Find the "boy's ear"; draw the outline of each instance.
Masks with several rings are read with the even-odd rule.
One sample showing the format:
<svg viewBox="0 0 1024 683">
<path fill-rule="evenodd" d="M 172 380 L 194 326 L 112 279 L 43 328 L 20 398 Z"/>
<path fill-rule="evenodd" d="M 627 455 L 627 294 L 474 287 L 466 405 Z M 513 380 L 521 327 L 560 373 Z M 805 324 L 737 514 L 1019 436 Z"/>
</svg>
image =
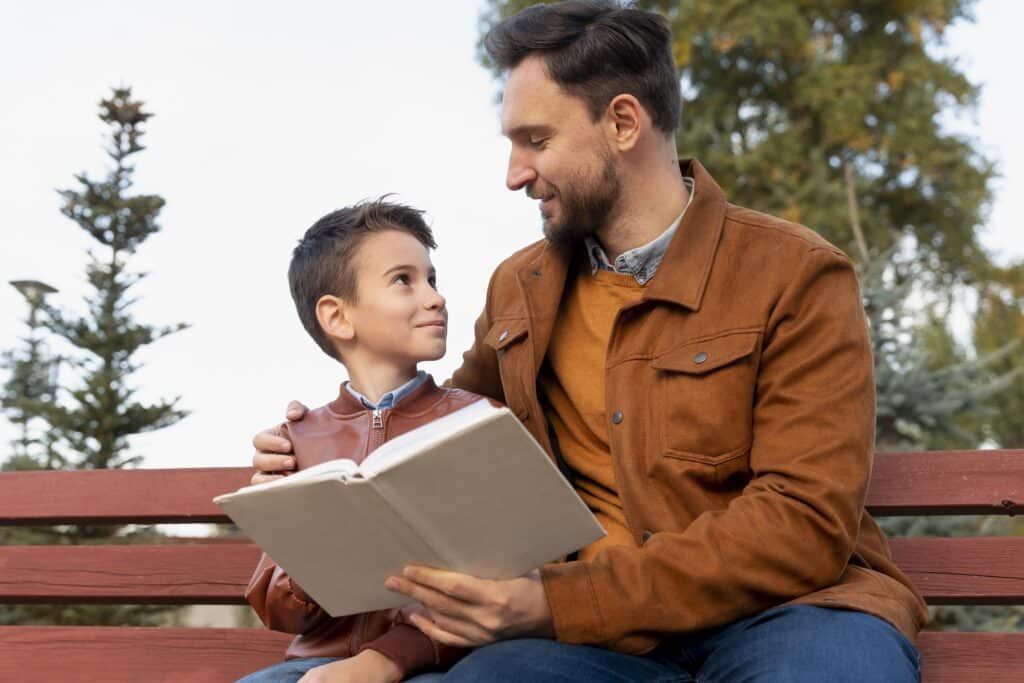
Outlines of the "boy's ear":
<svg viewBox="0 0 1024 683">
<path fill-rule="evenodd" d="M 346 314 L 347 312 L 345 302 L 338 297 L 331 295 L 324 295 L 316 303 L 316 317 L 321 328 L 328 337 L 342 341 L 351 341 L 355 336 L 354 327 Z"/>
</svg>

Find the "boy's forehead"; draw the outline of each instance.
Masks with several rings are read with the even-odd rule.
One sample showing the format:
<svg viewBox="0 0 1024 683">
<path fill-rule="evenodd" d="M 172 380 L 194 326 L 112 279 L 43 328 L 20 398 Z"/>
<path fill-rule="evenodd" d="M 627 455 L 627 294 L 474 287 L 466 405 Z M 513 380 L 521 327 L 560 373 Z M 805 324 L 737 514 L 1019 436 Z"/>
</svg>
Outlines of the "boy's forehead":
<svg viewBox="0 0 1024 683">
<path fill-rule="evenodd" d="M 404 266 L 428 270 L 434 270 L 428 248 L 410 233 L 395 229 L 370 234 L 360 242 L 356 260 L 361 270 L 373 271 L 369 274 L 380 274 L 399 266 Z"/>
</svg>

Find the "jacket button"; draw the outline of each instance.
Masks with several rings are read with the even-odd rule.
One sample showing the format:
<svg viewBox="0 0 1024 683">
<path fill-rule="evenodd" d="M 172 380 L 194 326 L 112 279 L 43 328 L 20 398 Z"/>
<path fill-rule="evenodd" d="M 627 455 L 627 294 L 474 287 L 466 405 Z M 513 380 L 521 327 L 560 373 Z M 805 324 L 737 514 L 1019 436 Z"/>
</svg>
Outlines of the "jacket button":
<svg viewBox="0 0 1024 683">
<path fill-rule="evenodd" d="M 507 329 L 502 332 L 498 338 L 498 342 L 503 342 L 508 337 L 509 333 Z"/>
<path fill-rule="evenodd" d="M 649 530 L 644 530 L 641 535 L 641 543 L 644 544 L 650 540 L 653 535 L 653 532 Z"/>
<path fill-rule="evenodd" d="M 623 415 L 621 411 L 615 411 L 611 418 L 612 423 L 616 425 L 620 424 L 623 420 Z"/>
<path fill-rule="evenodd" d="M 708 358 L 708 354 L 702 351 L 697 353 L 694 357 L 694 362 L 697 364 L 703 364 Z"/>
</svg>

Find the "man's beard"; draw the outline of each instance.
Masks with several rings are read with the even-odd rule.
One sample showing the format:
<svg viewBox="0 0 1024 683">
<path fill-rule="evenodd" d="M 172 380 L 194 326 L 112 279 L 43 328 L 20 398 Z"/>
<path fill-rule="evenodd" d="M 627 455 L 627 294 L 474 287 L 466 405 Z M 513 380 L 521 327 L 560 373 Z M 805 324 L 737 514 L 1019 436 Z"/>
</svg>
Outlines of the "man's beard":
<svg viewBox="0 0 1024 683">
<path fill-rule="evenodd" d="M 581 243 L 586 237 L 597 234 L 610 220 L 619 204 L 622 191 L 622 184 L 610 154 L 606 151 L 601 155 L 602 165 L 600 177 L 594 182 L 578 177 L 568 180 L 562 188 L 556 188 L 560 206 L 559 216 L 544 220 L 543 230 L 545 237 L 557 246 L 573 248 Z"/>
</svg>

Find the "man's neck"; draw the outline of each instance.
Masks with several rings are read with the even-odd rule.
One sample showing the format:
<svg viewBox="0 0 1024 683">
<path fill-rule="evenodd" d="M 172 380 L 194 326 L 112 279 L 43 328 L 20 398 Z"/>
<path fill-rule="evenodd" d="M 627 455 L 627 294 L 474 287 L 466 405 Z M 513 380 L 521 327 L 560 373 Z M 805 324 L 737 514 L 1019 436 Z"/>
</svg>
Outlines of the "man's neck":
<svg viewBox="0 0 1024 683">
<path fill-rule="evenodd" d="M 661 162 L 649 171 L 630 174 L 634 181 L 624 183 L 621 208 L 611 222 L 595 235 L 611 261 L 624 252 L 648 244 L 668 228 L 684 209 L 689 198 L 689 192 L 680 174 L 678 161 L 674 160 L 669 164 Z"/>
<path fill-rule="evenodd" d="M 358 393 L 363 395 L 373 404 L 378 404 L 384 395 L 410 381 L 417 375 L 417 366 L 402 365 L 378 361 L 374 363 L 353 362 L 347 366 L 350 384 Z"/>
</svg>

